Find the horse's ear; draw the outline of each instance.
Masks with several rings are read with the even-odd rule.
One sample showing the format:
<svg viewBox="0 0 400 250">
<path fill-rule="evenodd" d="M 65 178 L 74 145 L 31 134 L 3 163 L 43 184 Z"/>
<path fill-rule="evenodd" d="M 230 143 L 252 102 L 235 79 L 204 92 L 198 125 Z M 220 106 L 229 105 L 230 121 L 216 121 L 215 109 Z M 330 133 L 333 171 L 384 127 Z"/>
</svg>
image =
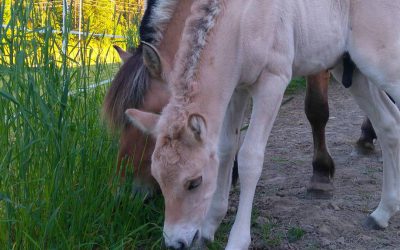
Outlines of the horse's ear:
<svg viewBox="0 0 400 250">
<path fill-rule="evenodd" d="M 154 46 L 149 43 L 145 42 L 142 41 L 143 51 L 143 58 L 145 66 L 147 67 L 150 73 L 153 77 L 161 79 L 162 68 L 161 59 L 161 58 L 157 50 Z"/>
<path fill-rule="evenodd" d="M 119 56 L 124 63 L 128 61 L 129 58 L 132 57 L 132 54 L 124 50 L 120 47 L 116 45 L 113 45 L 114 49 L 116 50 L 119 55 Z"/>
<path fill-rule="evenodd" d="M 132 124 L 143 132 L 147 134 L 152 134 L 150 135 L 156 136 L 156 130 L 155 132 L 156 125 L 159 119 L 159 115 L 153 113 L 141 111 L 136 109 L 129 109 L 125 111 L 125 113 L 129 119 L 129 120 Z"/>
<path fill-rule="evenodd" d="M 207 133 L 207 129 L 206 122 L 204 118 L 204 117 L 199 114 L 191 114 L 189 117 L 188 121 L 187 128 L 188 141 L 194 143 L 202 143 L 205 141 Z"/>
</svg>

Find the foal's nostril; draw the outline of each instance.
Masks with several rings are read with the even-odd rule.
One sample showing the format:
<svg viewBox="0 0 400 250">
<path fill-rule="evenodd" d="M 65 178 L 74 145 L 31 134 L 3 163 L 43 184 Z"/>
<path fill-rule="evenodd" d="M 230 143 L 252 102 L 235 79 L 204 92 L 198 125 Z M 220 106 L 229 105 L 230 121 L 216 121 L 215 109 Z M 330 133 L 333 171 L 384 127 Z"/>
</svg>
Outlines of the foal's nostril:
<svg viewBox="0 0 400 250">
<path fill-rule="evenodd" d="M 176 249 L 183 250 L 187 248 L 186 244 L 183 240 L 179 240 L 181 241 L 178 241 L 179 248 Z"/>
<path fill-rule="evenodd" d="M 200 234 L 199 230 L 197 230 L 192 240 L 192 244 L 193 244 L 198 240 L 200 235 L 198 234 Z"/>
</svg>

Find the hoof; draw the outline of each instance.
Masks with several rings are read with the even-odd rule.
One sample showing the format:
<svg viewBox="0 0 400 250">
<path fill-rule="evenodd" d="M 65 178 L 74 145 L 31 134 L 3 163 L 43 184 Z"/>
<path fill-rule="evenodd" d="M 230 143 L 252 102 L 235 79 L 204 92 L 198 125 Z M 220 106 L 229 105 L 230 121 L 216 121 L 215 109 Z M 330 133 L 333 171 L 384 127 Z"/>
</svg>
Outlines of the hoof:
<svg viewBox="0 0 400 250">
<path fill-rule="evenodd" d="M 374 140 L 367 140 L 359 139 L 356 144 L 356 149 L 358 154 L 365 155 L 369 155 L 374 153 L 375 151 L 375 147 L 373 141 Z"/>
<path fill-rule="evenodd" d="M 317 199 L 328 200 L 332 198 L 333 198 L 333 191 L 322 190 L 320 189 L 308 188 L 307 191 L 306 198 L 311 199 Z"/>
<path fill-rule="evenodd" d="M 307 189 L 307 193 L 306 197 L 312 199 L 330 199 L 333 197 L 334 187 L 330 179 L 331 178 L 321 176 L 317 174 L 314 174 Z"/>
<path fill-rule="evenodd" d="M 368 229 L 369 230 L 384 230 L 385 228 L 379 225 L 377 221 L 371 216 L 370 217 L 369 215 L 363 224 L 364 228 Z"/>
</svg>

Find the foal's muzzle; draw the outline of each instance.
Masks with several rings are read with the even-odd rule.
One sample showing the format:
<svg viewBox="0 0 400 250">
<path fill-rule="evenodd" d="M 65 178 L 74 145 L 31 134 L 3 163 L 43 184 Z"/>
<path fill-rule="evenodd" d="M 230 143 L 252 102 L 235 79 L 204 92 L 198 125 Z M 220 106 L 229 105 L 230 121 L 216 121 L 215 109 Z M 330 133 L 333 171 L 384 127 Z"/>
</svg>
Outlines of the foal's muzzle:
<svg viewBox="0 0 400 250">
<path fill-rule="evenodd" d="M 173 241 L 165 239 L 165 244 L 168 249 L 178 250 L 195 249 L 200 249 L 200 247 L 198 247 L 202 244 L 197 244 L 199 240 L 200 236 L 200 234 L 199 230 L 197 230 L 193 237 L 189 240 L 181 238 L 182 239 L 172 240 Z"/>
</svg>

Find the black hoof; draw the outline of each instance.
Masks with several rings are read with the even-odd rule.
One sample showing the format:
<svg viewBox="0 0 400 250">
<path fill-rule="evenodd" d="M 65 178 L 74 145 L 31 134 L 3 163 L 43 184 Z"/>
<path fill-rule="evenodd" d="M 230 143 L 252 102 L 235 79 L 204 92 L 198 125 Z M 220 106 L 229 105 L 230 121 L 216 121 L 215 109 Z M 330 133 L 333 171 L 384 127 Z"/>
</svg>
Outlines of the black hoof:
<svg viewBox="0 0 400 250">
<path fill-rule="evenodd" d="M 368 229 L 369 230 L 384 230 L 385 228 L 379 225 L 375 219 L 371 216 L 368 216 L 364 223 L 363 224 L 364 228 Z"/>
<path fill-rule="evenodd" d="M 317 199 L 328 200 L 333 198 L 333 191 L 322 190 L 320 189 L 308 188 L 307 191 L 306 198 L 311 199 Z"/>
<path fill-rule="evenodd" d="M 375 151 L 375 147 L 373 141 L 374 140 L 367 140 L 359 139 L 356 144 L 356 149 L 359 154 L 365 155 L 369 155 L 374 153 Z"/>
<path fill-rule="evenodd" d="M 331 199 L 333 196 L 334 191 L 334 187 L 330 178 L 329 177 L 314 173 L 314 174 L 311 179 L 310 183 L 307 189 L 307 193 L 306 197 L 312 199 Z"/>
</svg>

